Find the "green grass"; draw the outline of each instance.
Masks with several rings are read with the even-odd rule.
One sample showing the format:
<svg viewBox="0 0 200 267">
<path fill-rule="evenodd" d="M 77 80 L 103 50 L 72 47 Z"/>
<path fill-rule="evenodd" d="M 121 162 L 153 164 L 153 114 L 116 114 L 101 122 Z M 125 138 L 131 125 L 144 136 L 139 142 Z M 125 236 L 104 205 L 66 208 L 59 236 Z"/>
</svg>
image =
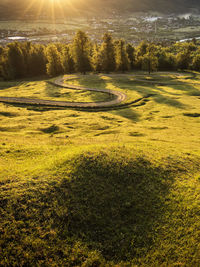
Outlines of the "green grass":
<svg viewBox="0 0 200 267">
<path fill-rule="evenodd" d="M 136 104 L 124 109 L 94 112 L 65 109 L 47 109 L 35 107 L 0 104 L 0 252 L 0 265 L 5 266 L 151 266 L 199 266 L 200 222 L 199 214 L 200 194 L 200 136 L 199 97 L 200 87 L 198 83 L 199 76 L 190 79 L 170 73 L 154 73 L 151 78 L 160 80 L 163 75 L 176 85 L 159 85 L 133 81 L 137 77 L 146 78 L 146 73 L 129 73 L 124 75 L 77 75 L 71 83 L 89 87 L 121 90 L 127 94 L 129 101 L 149 95 L 146 102 Z M 13 83 L 0 83 L 0 95 L 31 97 L 37 92 L 37 98 L 60 99 L 76 101 L 83 100 L 92 101 L 104 99 L 105 96 L 94 94 L 84 96 L 75 91 L 66 97 L 60 88 L 55 87 L 43 81 L 26 81 Z M 59 92 L 62 96 L 54 96 Z"/>
<path fill-rule="evenodd" d="M 188 26 L 188 27 L 177 29 L 174 30 L 174 32 L 180 33 L 178 32 L 182 33 L 183 31 L 183 33 L 198 32 L 200 28 L 200 26 L 194 26 L 196 27 L 192 26 Z"/>
<path fill-rule="evenodd" d="M 81 102 L 94 102 L 105 101 L 110 100 L 110 96 L 108 94 L 100 92 L 84 91 L 77 91 L 59 87 L 51 85 L 45 81 L 27 81 L 25 82 L 17 83 L 12 86 L 11 87 L 9 82 L 7 84 L 2 82 L 0 93 L 0 96 L 15 97 L 24 97 L 36 99 L 41 98 L 39 99 L 56 100 L 60 101 Z M 13 85 L 12 82 L 11 85 Z"/>
<path fill-rule="evenodd" d="M 32 31 L 38 31 L 44 29 L 46 29 L 52 32 L 52 28 L 53 30 L 62 31 L 77 30 L 81 28 L 86 29 L 90 26 L 88 24 L 85 19 L 73 18 L 74 19 L 66 20 L 57 20 L 56 22 L 51 20 L 35 20 L 31 21 L 23 20 L 17 20 L 1 21 L 0 25 L 0 29 L 5 30 L 19 30 L 27 32 Z"/>
</svg>

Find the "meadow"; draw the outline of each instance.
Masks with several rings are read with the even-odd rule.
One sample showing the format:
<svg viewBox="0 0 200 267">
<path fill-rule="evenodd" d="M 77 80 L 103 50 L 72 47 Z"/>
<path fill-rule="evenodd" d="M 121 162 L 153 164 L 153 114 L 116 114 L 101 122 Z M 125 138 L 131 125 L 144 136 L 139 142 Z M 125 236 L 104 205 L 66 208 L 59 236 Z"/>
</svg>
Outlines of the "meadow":
<svg viewBox="0 0 200 267">
<path fill-rule="evenodd" d="M 139 101 L 123 108 L 113 108 L 98 110 L 53 108 L 40 106 L 14 105 L 0 103 L 0 264 L 6 266 L 200 266 L 200 216 L 199 212 L 200 194 L 200 74 L 193 72 L 182 73 L 176 72 L 156 72 L 149 75 L 144 72 L 131 72 L 123 74 L 100 74 L 74 75 L 73 79 L 65 83 L 94 88 L 102 88 L 121 91 L 127 94 L 126 103 Z M 0 82 L 0 96 L 25 97 L 58 100 L 90 102 L 107 101 L 110 95 L 103 93 L 71 90 L 55 86 L 43 79 L 22 81 Z"/>
<path fill-rule="evenodd" d="M 13 30 L 18 31 L 20 28 L 20 31 L 28 32 L 42 30 L 40 29 L 45 29 L 49 31 L 55 30 L 59 31 L 70 30 L 75 30 L 75 31 L 81 27 L 82 29 L 86 28 L 86 30 L 89 26 L 86 20 L 85 19 L 77 18 L 72 18 L 74 19 L 62 20 L 64 19 L 58 20 L 58 18 L 55 24 L 55 21 L 49 20 L 32 20 L 34 21 L 28 20 L 1 20 L 0 25 L 0 30 Z"/>
</svg>

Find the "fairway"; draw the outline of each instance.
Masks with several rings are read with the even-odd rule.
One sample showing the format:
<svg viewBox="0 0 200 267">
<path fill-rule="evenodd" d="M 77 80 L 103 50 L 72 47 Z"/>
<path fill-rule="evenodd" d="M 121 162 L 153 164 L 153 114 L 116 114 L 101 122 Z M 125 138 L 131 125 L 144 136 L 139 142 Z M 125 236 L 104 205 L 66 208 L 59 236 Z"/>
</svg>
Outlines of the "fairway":
<svg viewBox="0 0 200 267">
<path fill-rule="evenodd" d="M 115 74 L 95 74 L 64 76 L 62 81 L 66 86 L 102 89 L 99 91 L 74 90 L 52 84 L 59 78 L 47 80 L 31 80 L 11 82 L 0 82 L 0 97 L 7 97 L 41 99 L 52 101 L 99 103 L 113 101 L 114 97 L 105 92 L 114 91 L 126 96 L 121 103 L 126 106 L 114 106 L 110 109 L 101 108 L 96 110 L 65 107 L 36 106 L 20 103 L 0 103 L 0 211 L 2 223 L 0 227 L 0 265 L 13 267 L 17 263 L 33 266 L 37 264 L 47 266 L 200 266 L 200 241 L 199 237 L 200 221 L 199 215 L 200 191 L 200 74 L 196 72 L 157 72 L 150 74 L 143 72 L 130 72 Z"/>
</svg>

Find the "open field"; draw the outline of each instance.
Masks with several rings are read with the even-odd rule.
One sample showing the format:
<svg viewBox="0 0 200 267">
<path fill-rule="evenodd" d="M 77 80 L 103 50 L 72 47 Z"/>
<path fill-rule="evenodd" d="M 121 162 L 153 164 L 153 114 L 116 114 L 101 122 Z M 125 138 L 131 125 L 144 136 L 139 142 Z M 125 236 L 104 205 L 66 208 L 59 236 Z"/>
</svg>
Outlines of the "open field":
<svg viewBox="0 0 200 267">
<path fill-rule="evenodd" d="M 123 74 L 74 75 L 74 79 L 66 82 L 79 86 L 121 91 L 127 95 L 127 101 L 133 101 L 145 97 L 145 99 L 125 108 L 95 111 L 63 109 L 22 105 L 0 104 L 0 265 L 5 266 L 136 266 L 200 266 L 200 216 L 199 212 L 200 196 L 200 73 L 155 73 L 151 75 L 141 72 Z M 95 102 L 108 100 L 109 95 L 97 92 L 75 91 L 53 86 L 43 79 L 11 82 L 0 82 L 0 96 L 26 97 L 53 100 Z"/>
<path fill-rule="evenodd" d="M 87 23 L 86 19 L 76 18 L 75 20 L 74 17 L 72 21 L 72 19 L 66 20 L 57 20 L 56 23 L 54 21 L 50 20 L 38 20 L 34 21 L 20 20 L 0 21 L 0 30 L 15 30 L 28 31 L 32 31 L 46 28 L 44 29 L 50 30 L 54 29 L 58 31 L 68 30 L 77 30 L 81 27 L 82 28 L 88 28 L 89 26 Z"/>
</svg>

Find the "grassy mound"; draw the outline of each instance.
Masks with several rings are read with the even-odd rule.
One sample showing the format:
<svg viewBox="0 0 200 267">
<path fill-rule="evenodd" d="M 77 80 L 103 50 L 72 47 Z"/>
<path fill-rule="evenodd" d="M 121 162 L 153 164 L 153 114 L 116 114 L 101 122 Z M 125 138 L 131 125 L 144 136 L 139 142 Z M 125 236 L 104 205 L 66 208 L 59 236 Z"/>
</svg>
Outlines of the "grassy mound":
<svg viewBox="0 0 200 267">
<path fill-rule="evenodd" d="M 142 158 L 127 157 L 124 155 L 116 155 L 118 153 L 108 154 L 102 152 L 97 154 L 90 154 L 82 155 L 75 161 L 72 181 L 70 183 L 70 217 L 69 226 L 70 232 L 90 244 L 94 244 L 95 248 L 101 251 L 106 258 L 111 259 L 129 259 L 136 254 L 138 249 L 149 246 L 153 243 L 149 234 L 154 229 L 155 221 L 159 221 L 163 206 L 163 198 L 167 193 L 169 184 L 171 183 L 171 174 L 162 168 L 152 165 L 149 161 Z"/>
<path fill-rule="evenodd" d="M 20 182 L 20 177 L 13 179 L 1 181 L 0 205 L 1 223 L 0 232 L 1 236 L 0 247 L 1 251 L 0 260 L 0 265 L 7 266 L 130 266 L 136 264 L 140 266 L 160 266 L 165 263 L 174 266 L 180 263 L 184 266 L 190 263 L 194 266 L 198 266 L 199 262 L 198 253 L 198 231 L 200 224 L 198 208 L 199 197 L 197 194 L 200 187 L 198 172 L 199 158 L 186 159 L 166 157 L 156 161 L 130 149 L 112 148 L 113 149 L 84 152 L 63 160 L 49 172 L 47 178 L 42 174 Z M 186 229 L 182 225 L 187 225 Z"/>
<path fill-rule="evenodd" d="M 199 102 L 200 84 L 198 86 L 199 74 L 193 79 L 186 79 L 184 75 L 169 78 L 174 74 L 165 73 L 166 82 L 173 80 L 179 85 L 154 85 L 147 83 L 136 82 L 136 76 L 146 77 L 145 73 L 130 73 L 122 75 L 90 75 L 82 76 L 73 82 L 85 87 L 111 89 L 125 92 L 131 100 L 152 95 L 144 102 L 119 110 L 92 112 L 64 109 L 46 109 L 0 104 L 0 262 L 0 266 L 140 266 L 200 266 L 200 217 L 199 211 L 200 197 L 200 139 Z M 58 100 L 68 92 L 41 81 L 34 81 L 23 83 L 1 84 L 1 95 L 20 96 L 54 97 Z M 74 100 L 78 102 L 79 96 L 74 91 Z M 115 144 L 122 144 L 121 149 Z"/>
</svg>

